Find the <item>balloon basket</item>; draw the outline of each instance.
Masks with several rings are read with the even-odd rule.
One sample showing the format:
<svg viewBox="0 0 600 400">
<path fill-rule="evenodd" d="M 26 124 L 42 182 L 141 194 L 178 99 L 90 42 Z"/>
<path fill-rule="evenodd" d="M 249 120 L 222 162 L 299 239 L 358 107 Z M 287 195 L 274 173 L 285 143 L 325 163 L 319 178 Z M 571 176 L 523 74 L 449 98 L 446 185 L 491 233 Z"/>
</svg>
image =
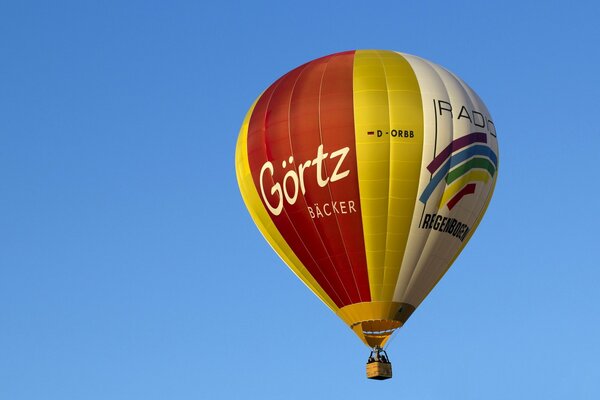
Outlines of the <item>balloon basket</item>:
<svg viewBox="0 0 600 400">
<path fill-rule="evenodd" d="M 388 379 L 392 377 L 392 368 L 391 363 L 379 362 L 372 362 L 367 364 L 366 365 L 366 369 L 367 379 L 382 380 Z"/>
<path fill-rule="evenodd" d="M 392 377 L 392 367 L 388 357 L 385 351 L 380 346 L 375 346 L 372 350 L 366 365 L 366 374 L 368 379 L 381 380 L 388 379 Z"/>
</svg>

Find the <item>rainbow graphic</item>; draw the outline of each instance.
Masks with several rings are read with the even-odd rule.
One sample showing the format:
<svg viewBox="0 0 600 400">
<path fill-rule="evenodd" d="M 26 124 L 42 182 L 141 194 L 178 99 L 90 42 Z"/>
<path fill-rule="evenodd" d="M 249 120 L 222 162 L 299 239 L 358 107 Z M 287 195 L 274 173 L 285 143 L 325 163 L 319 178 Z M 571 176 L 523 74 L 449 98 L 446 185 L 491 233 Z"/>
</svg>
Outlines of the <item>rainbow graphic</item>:
<svg viewBox="0 0 600 400">
<path fill-rule="evenodd" d="M 450 211 L 466 196 L 475 192 L 477 182 L 487 183 L 496 173 L 498 160 L 497 156 L 487 144 L 487 134 L 483 132 L 475 132 L 454 140 L 436 156 L 427 168 L 432 175 L 431 180 L 422 193 L 419 199 L 425 205 L 437 186 L 444 180 L 448 186 L 444 192 L 440 202 L 440 207 L 446 205 Z"/>
</svg>

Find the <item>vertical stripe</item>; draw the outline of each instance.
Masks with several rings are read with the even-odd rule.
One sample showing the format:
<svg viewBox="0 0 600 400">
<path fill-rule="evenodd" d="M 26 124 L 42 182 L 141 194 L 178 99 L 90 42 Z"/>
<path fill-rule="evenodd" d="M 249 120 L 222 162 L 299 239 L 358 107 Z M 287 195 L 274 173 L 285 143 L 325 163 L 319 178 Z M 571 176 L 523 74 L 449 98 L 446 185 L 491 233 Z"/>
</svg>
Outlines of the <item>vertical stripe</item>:
<svg viewBox="0 0 600 400">
<path fill-rule="evenodd" d="M 450 101 L 443 81 L 435 69 L 433 64 L 419 57 L 403 54 L 415 72 L 418 81 L 422 91 L 422 107 L 424 115 L 424 138 L 422 164 L 420 171 L 420 185 L 418 193 L 421 194 L 424 189 L 433 177 L 426 167 L 436 158 L 438 148 L 444 149 L 452 140 L 452 119 L 440 115 L 441 110 L 437 101 Z M 437 206 L 427 207 L 420 202 L 417 197 L 413 217 L 413 221 L 405 254 L 395 290 L 394 301 L 405 302 L 417 307 L 420 303 L 419 299 L 412 298 L 407 301 L 407 287 L 417 272 L 422 253 L 430 235 L 433 234 L 432 230 L 421 229 L 421 222 L 426 214 L 437 213 Z M 434 199 L 439 201 L 438 196 Z"/>
<path fill-rule="evenodd" d="M 318 59 L 296 69 L 285 75 L 261 96 L 249 121 L 248 154 L 254 183 L 259 193 L 265 192 L 264 207 L 278 208 L 279 204 L 284 203 L 280 213 L 269 212 L 274 224 L 309 272 L 338 307 L 370 299 L 362 235 L 355 235 L 356 230 L 362 231 L 359 196 L 357 183 L 352 94 L 352 76 L 353 52 L 348 52 Z M 270 161 L 273 165 L 263 176 L 261 189 L 261 172 Z"/>
<path fill-rule="evenodd" d="M 394 297 L 395 301 L 405 302 L 417 307 L 448 269 L 471 236 L 478 223 L 481 216 L 480 210 L 485 207 L 485 200 L 493 188 L 496 177 L 489 178 L 488 171 L 482 170 L 469 172 L 456 182 L 444 178 L 455 166 L 464 169 L 462 165 L 474 156 L 483 155 L 493 164 L 497 163 L 495 154 L 497 147 L 496 139 L 489 132 L 488 127 L 484 127 L 465 117 L 467 113 L 476 112 L 486 118 L 490 115 L 485 106 L 460 79 L 437 65 L 413 56 L 406 56 L 413 67 L 422 86 L 424 107 L 438 101 L 440 108 L 426 108 L 426 121 L 430 119 L 435 120 L 437 127 L 431 126 L 425 130 L 426 139 L 419 195 L 423 202 L 417 209 L 422 207 L 423 211 L 417 214 L 410 236 L 409 245 L 412 254 L 405 258 Z M 424 228 L 417 222 L 423 213 L 459 221 L 469 227 L 468 235 L 462 241 L 442 231 Z M 456 197 L 464 186 L 463 196 Z M 435 148 L 443 149 L 440 154 L 436 154 Z M 440 179 L 438 175 L 445 170 Z M 477 183 L 473 187 L 469 182 Z M 429 174 L 436 171 L 435 176 Z M 471 146 L 464 150 L 464 146 Z M 449 199 L 452 203 L 446 203 Z"/>
<path fill-rule="evenodd" d="M 359 182 L 369 277 L 372 297 L 376 301 L 391 301 L 393 296 L 409 233 L 418 187 L 423 141 L 423 115 L 419 86 L 412 68 L 400 54 L 387 51 L 357 51 L 354 64 L 354 111 Z"/>
<path fill-rule="evenodd" d="M 297 257 L 271 220 L 261 200 L 254 184 L 248 159 L 247 146 L 248 131 L 249 119 L 253 112 L 256 102 L 250 109 L 241 127 L 236 148 L 236 174 L 241 194 L 253 220 L 267 241 L 298 278 L 326 304 L 330 308 L 337 313 L 337 307 L 335 303 L 316 281 Z"/>
<path fill-rule="evenodd" d="M 344 286 L 355 286 L 359 297 L 353 296 L 351 303 L 370 301 L 371 300 L 361 214 L 361 206 L 358 182 L 353 103 L 353 67 L 354 53 L 338 55 L 329 59 L 323 75 L 319 104 L 319 115 L 322 143 L 326 149 L 348 149 L 343 163 L 341 163 L 341 154 L 335 159 L 328 159 L 326 166 L 328 174 L 332 180 L 335 169 L 340 165 L 339 174 L 346 170 L 350 171 L 348 177 L 338 180 L 334 183 L 329 182 L 330 204 L 337 204 L 342 212 L 341 207 L 350 207 L 350 201 L 354 204 L 355 212 L 350 214 L 333 214 L 333 221 L 321 220 L 322 224 L 333 232 L 324 234 L 330 237 L 335 237 L 337 229 L 343 246 L 343 256 L 347 257 L 338 264 L 342 268 L 351 268 L 344 275 Z"/>
</svg>

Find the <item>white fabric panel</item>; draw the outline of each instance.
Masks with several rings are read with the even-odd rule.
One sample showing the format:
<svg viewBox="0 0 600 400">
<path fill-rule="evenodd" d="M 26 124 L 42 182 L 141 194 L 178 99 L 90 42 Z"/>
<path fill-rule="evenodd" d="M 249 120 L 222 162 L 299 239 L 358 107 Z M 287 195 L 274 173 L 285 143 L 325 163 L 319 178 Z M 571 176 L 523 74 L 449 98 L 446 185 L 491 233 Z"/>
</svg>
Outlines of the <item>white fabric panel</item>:
<svg viewBox="0 0 600 400">
<path fill-rule="evenodd" d="M 407 249 L 402 264 L 394 296 L 394 301 L 405 302 L 417 307 L 449 267 L 456 254 L 462 249 L 463 241 L 447 232 L 422 227 L 423 222 L 429 214 L 456 220 L 473 229 L 491 193 L 497 174 L 486 183 L 480 181 L 476 182 L 475 193 L 464 196 L 451 210 L 444 204 L 439 205 L 444 193 L 449 187 L 444 180 L 440 182 L 424 204 L 417 197 Z M 432 173 L 426 168 L 452 141 L 475 132 L 486 132 L 487 145 L 498 155 L 496 138 L 488 132 L 488 125 L 489 112 L 479 97 L 464 82 L 448 71 L 441 67 L 418 57 L 402 54 L 409 62 L 415 71 L 421 90 L 424 114 L 425 141 L 419 189 L 420 196 L 436 173 Z M 461 151 L 478 144 L 476 143 L 451 153 L 456 155 Z M 495 133 L 495 126 L 491 130 Z"/>
</svg>

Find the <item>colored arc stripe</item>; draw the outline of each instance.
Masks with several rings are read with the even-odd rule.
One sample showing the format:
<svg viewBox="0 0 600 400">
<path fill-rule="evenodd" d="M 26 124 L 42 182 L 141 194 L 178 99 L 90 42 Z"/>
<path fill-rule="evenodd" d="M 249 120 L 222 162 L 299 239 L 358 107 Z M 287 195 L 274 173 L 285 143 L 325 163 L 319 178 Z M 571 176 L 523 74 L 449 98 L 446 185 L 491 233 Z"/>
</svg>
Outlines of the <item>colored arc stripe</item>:
<svg viewBox="0 0 600 400">
<path fill-rule="evenodd" d="M 482 132 L 474 132 L 453 141 L 436 156 L 433 160 L 426 168 L 432 173 L 433 173 L 442 165 L 444 161 L 450 157 L 452 153 L 474 143 L 487 143 L 487 137 L 486 133 Z"/>
<path fill-rule="evenodd" d="M 469 194 L 473 194 L 475 192 L 476 184 L 472 183 L 469 183 L 464 187 L 449 201 L 447 205 L 450 210 L 465 196 Z"/>
<path fill-rule="evenodd" d="M 475 145 L 453 155 L 438 171 L 432 178 L 421 195 L 419 199 L 422 203 L 426 203 L 433 192 L 438 185 L 450 170 L 453 167 L 461 163 L 474 156 L 479 155 L 488 157 L 497 169 L 497 157 L 491 148 L 485 145 Z"/>
<path fill-rule="evenodd" d="M 446 183 L 450 184 L 465 174 L 469 171 L 473 169 L 482 169 L 487 170 L 492 178 L 494 175 L 496 170 L 493 164 L 486 158 L 479 157 L 475 157 L 451 171 L 446 177 Z"/>
<path fill-rule="evenodd" d="M 446 188 L 442 197 L 440 204 L 445 204 L 448 200 L 452 198 L 464 187 L 466 183 L 473 182 L 477 181 L 486 183 L 490 180 L 490 176 L 487 171 L 481 170 L 472 170 L 464 175 L 457 181 L 451 185 Z"/>
</svg>

